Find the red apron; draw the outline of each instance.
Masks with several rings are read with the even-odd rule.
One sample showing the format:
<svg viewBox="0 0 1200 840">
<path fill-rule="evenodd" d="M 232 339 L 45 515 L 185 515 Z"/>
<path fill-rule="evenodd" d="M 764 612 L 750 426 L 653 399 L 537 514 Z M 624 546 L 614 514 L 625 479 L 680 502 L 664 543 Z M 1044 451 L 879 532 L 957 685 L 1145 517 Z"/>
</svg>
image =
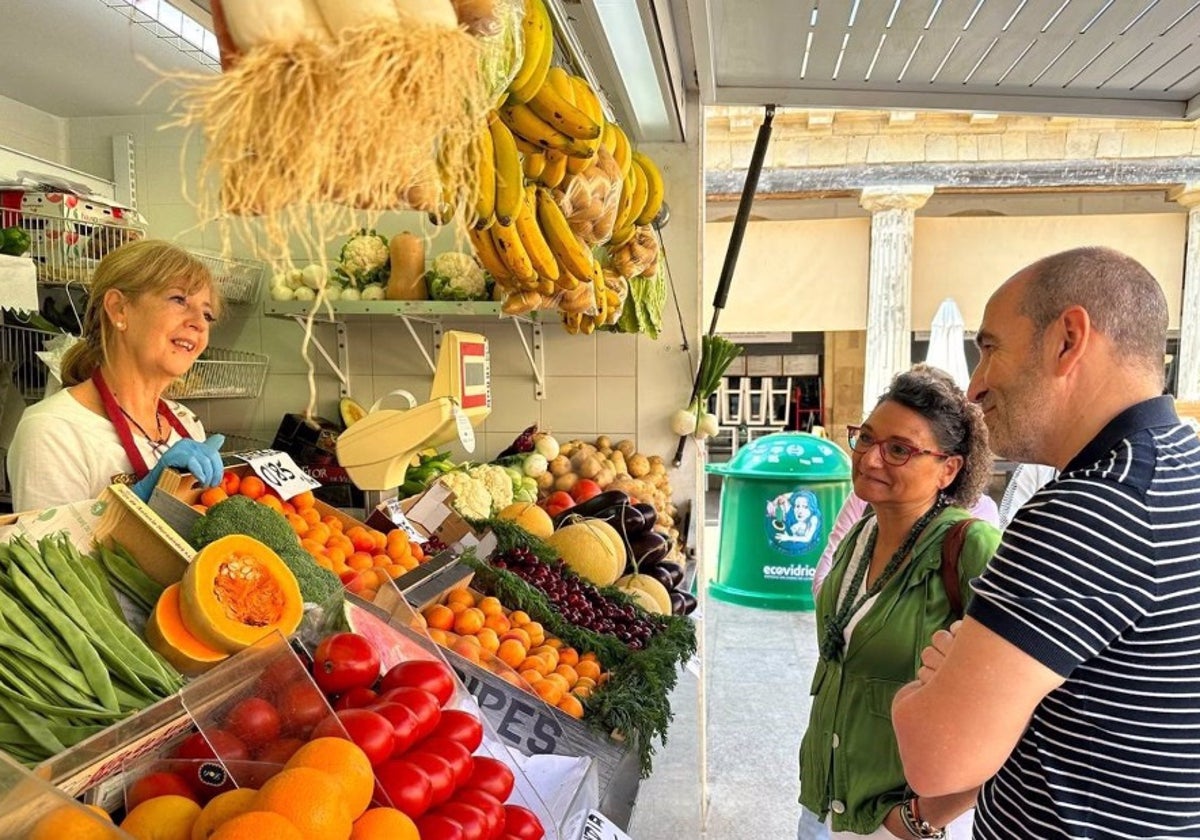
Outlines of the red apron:
<svg viewBox="0 0 1200 840">
<path fill-rule="evenodd" d="M 143 479 L 150 471 L 140 450 L 134 441 L 130 423 L 103 378 L 98 367 L 91 378 L 101 397 L 107 415 L 115 429 L 132 466 L 135 481 Z M 159 399 L 157 411 L 182 438 L 191 438 L 190 434 L 176 415 L 172 412 L 164 401 Z"/>
</svg>

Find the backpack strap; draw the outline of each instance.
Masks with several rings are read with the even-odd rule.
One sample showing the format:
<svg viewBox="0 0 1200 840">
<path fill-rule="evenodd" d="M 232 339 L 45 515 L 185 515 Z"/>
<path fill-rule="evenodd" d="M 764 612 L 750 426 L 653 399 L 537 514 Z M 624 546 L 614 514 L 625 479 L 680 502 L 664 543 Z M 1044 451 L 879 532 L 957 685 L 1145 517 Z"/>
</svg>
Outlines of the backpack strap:
<svg viewBox="0 0 1200 840">
<path fill-rule="evenodd" d="M 940 571 L 946 593 L 953 613 L 960 619 L 963 615 L 963 603 L 958 571 L 960 555 L 966 539 L 968 527 L 978 519 L 967 517 L 955 523 L 946 531 L 942 542 Z"/>
</svg>

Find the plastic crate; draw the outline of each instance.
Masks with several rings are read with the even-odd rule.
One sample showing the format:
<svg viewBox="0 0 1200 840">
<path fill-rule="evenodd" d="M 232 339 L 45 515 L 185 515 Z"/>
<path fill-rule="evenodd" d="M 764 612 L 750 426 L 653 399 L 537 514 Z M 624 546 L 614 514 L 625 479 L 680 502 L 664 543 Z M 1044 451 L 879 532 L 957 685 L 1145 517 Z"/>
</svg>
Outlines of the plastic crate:
<svg viewBox="0 0 1200 840">
<path fill-rule="evenodd" d="M 168 398 L 179 400 L 226 398 L 257 398 L 261 393 L 268 367 L 268 357 L 261 354 L 209 347 L 185 375 L 170 387 L 165 394 Z"/>
</svg>

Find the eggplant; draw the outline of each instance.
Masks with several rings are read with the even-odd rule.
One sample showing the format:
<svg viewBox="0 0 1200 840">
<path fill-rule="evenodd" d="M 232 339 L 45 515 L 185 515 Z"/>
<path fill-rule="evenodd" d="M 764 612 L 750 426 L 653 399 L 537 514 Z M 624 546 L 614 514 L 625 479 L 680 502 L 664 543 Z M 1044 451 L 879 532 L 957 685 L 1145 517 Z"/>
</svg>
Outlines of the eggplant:
<svg viewBox="0 0 1200 840">
<path fill-rule="evenodd" d="M 675 585 L 672 572 L 668 567 L 670 564 L 652 564 L 642 567 L 641 573 L 648 575 L 656 580 L 660 583 L 669 591 L 673 589 Z"/>
<path fill-rule="evenodd" d="M 670 582 L 664 584 L 669 589 L 677 587 L 682 583 L 685 575 L 685 571 L 682 565 L 669 561 L 661 561 L 653 567 L 664 571 Z"/>
<path fill-rule="evenodd" d="M 626 503 L 614 506 L 593 517 L 610 523 L 615 530 L 621 535 L 627 544 L 650 529 L 646 524 L 643 514 L 634 506 Z"/>
<path fill-rule="evenodd" d="M 657 521 L 657 514 L 655 508 L 651 505 L 647 503 L 639 503 L 632 506 L 639 511 L 642 515 L 645 523 L 644 530 L 649 531 L 653 529 Z"/>
<path fill-rule="evenodd" d="M 685 615 L 689 615 L 696 609 L 698 602 L 696 598 L 689 592 L 678 590 L 672 590 L 672 592 L 679 592 L 683 599 L 683 610 L 681 614 Z"/>
<path fill-rule="evenodd" d="M 670 552 L 670 542 L 659 533 L 651 531 L 640 536 L 630 542 L 630 553 L 635 564 L 640 567 L 660 563 Z"/>
<path fill-rule="evenodd" d="M 629 496 L 622 491 L 610 490 L 601 493 L 562 512 L 553 518 L 554 527 L 558 528 L 565 519 L 570 516 L 593 518 L 610 508 L 620 505 L 629 506 Z"/>
<path fill-rule="evenodd" d="M 683 615 L 686 604 L 684 597 L 684 593 L 678 590 L 670 589 L 669 594 L 671 605 L 671 613 L 674 615 Z"/>
</svg>

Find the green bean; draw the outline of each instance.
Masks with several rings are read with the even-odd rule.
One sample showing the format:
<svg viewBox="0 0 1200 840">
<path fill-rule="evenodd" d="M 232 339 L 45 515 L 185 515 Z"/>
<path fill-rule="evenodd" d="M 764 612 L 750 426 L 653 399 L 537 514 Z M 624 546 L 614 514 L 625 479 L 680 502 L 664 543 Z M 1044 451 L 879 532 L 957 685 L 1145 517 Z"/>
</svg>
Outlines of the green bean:
<svg viewBox="0 0 1200 840">
<path fill-rule="evenodd" d="M 147 612 L 153 609 L 164 588 L 158 583 L 147 575 L 127 551 L 115 542 L 111 549 L 102 544 L 98 544 L 98 556 L 114 583 L 131 597 L 143 604 Z"/>
<path fill-rule="evenodd" d="M 107 726 L 92 724 L 73 724 L 47 723 L 46 727 L 52 735 L 68 748 L 108 728 Z M 18 725 L 11 723 L 0 723 L 0 744 L 4 745 L 6 750 L 10 749 L 12 745 L 23 743 L 27 737 L 24 730 Z"/>
<path fill-rule="evenodd" d="M 39 659 L 34 648 L 21 640 L 3 633 L 0 637 L 0 656 L 13 670 L 25 675 L 28 680 L 42 687 L 44 695 L 49 702 L 58 697 L 75 705 L 95 705 L 95 699 L 82 675 L 76 670 L 56 661 Z"/>
<path fill-rule="evenodd" d="M 16 726 L 23 730 L 28 737 L 33 742 L 32 746 L 43 751 L 47 758 L 65 750 L 66 746 L 51 732 L 43 719 L 25 709 L 18 703 L 0 698 L 0 707 L 4 707 L 16 722 Z"/>
<path fill-rule="evenodd" d="M 97 559 L 92 554 L 81 554 L 77 552 L 72 552 L 73 558 L 79 561 L 80 574 L 84 577 L 89 589 L 98 594 L 98 600 L 108 608 L 117 619 L 125 620 L 123 612 L 115 590 L 106 573 Z"/>
<path fill-rule="evenodd" d="M 29 710 L 38 711 L 64 720 L 83 719 L 103 721 L 110 724 L 128 715 L 122 712 L 106 709 L 99 711 L 83 708 L 72 708 L 27 697 L 19 684 L 13 684 L 10 675 L 0 671 L 0 698 L 7 698 L 22 705 Z"/>
<path fill-rule="evenodd" d="M 15 633 L 30 642 L 48 658 L 55 658 L 65 662 L 70 662 L 69 653 L 49 628 L 28 610 L 22 602 L 11 595 L 7 589 L 0 585 L 0 611 L 13 628 Z"/>
</svg>

